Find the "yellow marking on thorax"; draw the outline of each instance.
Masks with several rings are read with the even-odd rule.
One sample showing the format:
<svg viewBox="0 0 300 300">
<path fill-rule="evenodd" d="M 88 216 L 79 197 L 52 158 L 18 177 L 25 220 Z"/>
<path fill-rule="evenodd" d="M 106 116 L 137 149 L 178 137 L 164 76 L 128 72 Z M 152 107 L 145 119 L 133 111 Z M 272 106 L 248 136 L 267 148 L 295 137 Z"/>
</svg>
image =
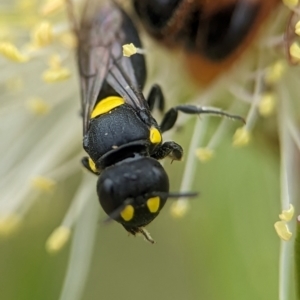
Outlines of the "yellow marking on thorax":
<svg viewBox="0 0 300 300">
<path fill-rule="evenodd" d="M 97 173 L 97 169 L 95 164 L 93 160 L 90 158 L 88 160 L 90 169 L 95 173 Z"/>
<path fill-rule="evenodd" d="M 134 209 L 132 205 L 127 205 L 122 211 L 120 214 L 122 218 L 126 221 L 130 221 L 133 218 L 134 214 Z"/>
<path fill-rule="evenodd" d="M 151 127 L 150 132 L 150 139 L 151 143 L 156 144 L 160 143 L 162 141 L 162 137 L 158 129 L 154 127 Z"/>
<path fill-rule="evenodd" d="M 149 210 L 151 213 L 155 213 L 159 210 L 160 204 L 160 199 L 157 195 L 157 197 L 153 197 L 148 199 L 147 202 L 147 206 Z"/>
<path fill-rule="evenodd" d="M 110 96 L 98 102 L 93 111 L 92 110 L 91 118 L 94 118 L 98 116 L 106 113 L 119 106 L 123 105 L 125 102 L 123 98 L 116 96 Z"/>
</svg>

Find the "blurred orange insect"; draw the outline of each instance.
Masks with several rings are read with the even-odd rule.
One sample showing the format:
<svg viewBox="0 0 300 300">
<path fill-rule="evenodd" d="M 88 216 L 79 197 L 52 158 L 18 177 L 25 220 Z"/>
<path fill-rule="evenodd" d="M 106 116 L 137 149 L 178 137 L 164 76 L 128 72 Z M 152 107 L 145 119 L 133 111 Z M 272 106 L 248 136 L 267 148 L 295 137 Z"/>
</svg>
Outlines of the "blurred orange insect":
<svg viewBox="0 0 300 300">
<path fill-rule="evenodd" d="M 276 7 L 280 0 L 220 0 L 216 1 L 208 0 L 132 0 L 136 11 L 147 31 L 158 40 L 162 42 L 169 47 L 182 47 L 187 54 L 186 59 L 188 68 L 194 77 L 199 81 L 206 84 L 210 82 L 220 74 L 229 68 L 240 56 L 251 42 L 256 35 L 264 20 Z"/>
</svg>

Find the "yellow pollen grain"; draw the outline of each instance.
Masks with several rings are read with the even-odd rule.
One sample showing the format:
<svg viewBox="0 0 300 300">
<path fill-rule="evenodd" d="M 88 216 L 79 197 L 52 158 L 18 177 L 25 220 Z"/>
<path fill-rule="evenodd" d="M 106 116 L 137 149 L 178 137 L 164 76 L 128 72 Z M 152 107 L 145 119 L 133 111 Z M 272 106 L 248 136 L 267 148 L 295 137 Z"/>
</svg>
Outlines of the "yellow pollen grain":
<svg viewBox="0 0 300 300">
<path fill-rule="evenodd" d="M 150 132 L 150 140 L 152 144 L 157 144 L 161 142 L 162 138 L 160 133 L 158 129 L 154 127 L 151 127 Z"/>
<path fill-rule="evenodd" d="M 52 43 L 54 37 L 53 34 L 53 30 L 52 26 L 49 22 L 45 21 L 44 21 L 39 24 L 39 25 L 35 27 L 32 33 L 32 42 L 35 46 L 39 47 L 43 47 L 51 43 Z"/>
<path fill-rule="evenodd" d="M 131 44 L 126 44 L 122 46 L 123 50 L 123 56 L 128 57 L 129 57 L 137 53 L 137 49 L 134 45 L 133 43 L 129 43 Z"/>
<path fill-rule="evenodd" d="M 292 235 L 292 234 L 289 229 L 285 221 L 279 221 L 274 224 L 274 225 L 276 232 L 280 238 L 284 241 L 289 241 L 291 239 Z"/>
<path fill-rule="evenodd" d="M 73 33 L 69 32 L 66 32 L 62 34 L 58 37 L 59 40 L 66 48 L 71 49 L 75 49 L 77 46 L 77 39 L 75 35 Z"/>
<path fill-rule="evenodd" d="M 297 42 L 294 42 L 290 47 L 289 52 L 290 50 L 290 54 L 292 58 L 295 63 L 299 63 L 300 61 L 300 48 Z"/>
<path fill-rule="evenodd" d="M 242 147 L 248 145 L 251 139 L 251 136 L 249 131 L 247 131 L 243 126 L 242 128 L 238 128 L 235 133 L 233 137 L 233 146 L 236 147 Z"/>
<path fill-rule="evenodd" d="M 8 236 L 14 233 L 20 226 L 22 220 L 21 217 L 15 214 L 9 214 L 11 215 L 1 216 L 0 217 L 0 236 Z"/>
<path fill-rule="evenodd" d="M 288 7 L 291 8 L 297 6 L 299 2 L 298 0 L 282 0 L 283 4 L 284 4 Z"/>
<path fill-rule="evenodd" d="M 181 218 L 185 216 L 188 210 L 189 206 L 187 202 L 188 201 L 177 201 L 173 203 L 172 204 L 170 210 L 172 217 L 177 218 Z"/>
<path fill-rule="evenodd" d="M 61 67 L 62 62 L 61 57 L 59 54 L 52 54 L 48 59 L 48 63 L 49 67 L 53 69 L 57 69 Z"/>
<path fill-rule="evenodd" d="M 64 6 L 65 2 L 65 0 L 46 0 L 42 6 L 40 10 L 40 14 L 44 16 L 47 16 L 58 12 L 62 10 Z"/>
<path fill-rule="evenodd" d="M 202 162 L 207 162 L 212 159 L 212 158 L 214 155 L 214 151 L 210 149 L 206 148 L 198 148 L 197 150 L 196 148 L 196 153 L 195 153 L 198 159 Z"/>
<path fill-rule="evenodd" d="M 45 246 L 48 253 L 53 254 L 57 252 L 63 248 L 70 238 L 71 234 L 71 229 L 62 225 L 54 230 L 47 240 Z"/>
<path fill-rule="evenodd" d="M 33 178 L 32 177 L 31 182 L 32 186 L 38 190 L 42 191 L 51 192 L 53 191 L 56 185 L 56 182 L 53 180 L 52 179 L 40 176 L 37 176 Z"/>
<path fill-rule="evenodd" d="M 32 98 L 28 100 L 26 104 L 28 110 L 32 113 L 36 115 L 46 115 L 51 110 L 51 106 L 44 100 L 40 98 Z"/>
<path fill-rule="evenodd" d="M 287 222 L 291 220 L 293 218 L 294 214 L 294 207 L 291 203 L 288 210 L 283 210 L 281 214 L 280 213 L 279 218 L 283 221 L 287 221 Z"/>
<path fill-rule="evenodd" d="M 48 83 L 52 83 L 62 81 L 68 79 L 71 75 L 71 73 L 69 69 L 62 67 L 61 57 L 57 54 L 52 54 L 54 55 L 51 55 L 48 61 L 49 69 L 43 72 L 42 77 L 44 81 Z"/>
<path fill-rule="evenodd" d="M 0 45 L 0 54 L 1 54 L 8 59 L 13 61 L 23 63 L 28 61 L 29 60 L 29 56 L 26 55 L 21 53 L 14 45 L 8 42 L 1 42 Z"/>
<path fill-rule="evenodd" d="M 43 72 L 42 77 L 45 82 L 50 83 L 58 82 L 66 80 L 69 78 L 70 78 L 71 74 L 70 70 L 66 68 L 61 68 L 59 69 L 49 69 Z"/>
<path fill-rule="evenodd" d="M 270 116 L 274 112 L 276 100 L 275 102 L 275 95 L 272 93 L 266 93 L 262 95 L 262 96 L 258 106 L 258 110 L 261 116 L 266 117 Z"/>
<path fill-rule="evenodd" d="M 277 61 L 267 69 L 265 77 L 265 82 L 268 84 L 273 84 L 279 81 L 282 77 L 286 69 L 286 62 L 281 60 L 279 60 Z"/>
<path fill-rule="evenodd" d="M 132 205 L 127 205 L 120 214 L 122 218 L 126 221 L 130 221 L 133 218 L 134 214 L 134 209 Z"/>
<path fill-rule="evenodd" d="M 300 35 L 300 21 L 298 21 L 295 26 L 295 32 L 299 37 Z"/>
<path fill-rule="evenodd" d="M 149 210 L 151 213 L 155 213 L 159 210 L 160 204 L 160 199 L 157 195 L 157 197 L 153 197 L 148 199 L 147 202 L 147 206 Z"/>
</svg>

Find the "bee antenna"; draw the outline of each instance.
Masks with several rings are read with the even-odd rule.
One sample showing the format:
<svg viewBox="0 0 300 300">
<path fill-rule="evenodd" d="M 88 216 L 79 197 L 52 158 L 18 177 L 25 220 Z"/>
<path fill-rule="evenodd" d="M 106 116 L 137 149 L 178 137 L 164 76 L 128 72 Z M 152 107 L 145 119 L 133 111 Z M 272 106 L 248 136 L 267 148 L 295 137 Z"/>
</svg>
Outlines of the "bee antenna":
<svg viewBox="0 0 300 300">
<path fill-rule="evenodd" d="M 154 192 L 150 194 L 147 196 L 152 197 L 159 196 L 159 197 L 176 198 L 192 198 L 197 196 L 200 194 L 197 192 L 174 192 L 170 193 L 162 192 Z"/>
</svg>

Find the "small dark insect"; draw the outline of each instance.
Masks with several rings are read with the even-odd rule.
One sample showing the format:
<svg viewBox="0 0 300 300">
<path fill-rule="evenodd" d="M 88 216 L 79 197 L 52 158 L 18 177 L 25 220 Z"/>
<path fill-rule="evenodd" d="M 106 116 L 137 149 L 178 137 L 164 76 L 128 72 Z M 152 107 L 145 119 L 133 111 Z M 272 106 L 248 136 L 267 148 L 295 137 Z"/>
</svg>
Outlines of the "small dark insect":
<svg viewBox="0 0 300 300">
<path fill-rule="evenodd" d="M 97 4 L 96 0 L 87 1 L 81 22 L 78 26 L 72 11 L 72 6 L 69 2 L 69 14 L 78 38 L 77 56 L 81 87 L 81 105 L 83 120 L 83 147 L 89 156 L 82 159 L 83 166 L 98 176 L 97 192 L 101 206 L 110 218 L 122 224 L 127 231 L 132 234 L 141 233 L 149 242 L 153 243 L 152 238 L 144 229 L 159 213 L 165 204 L 168 197 L 194 197 L 198 193 L 170 193 L 168 176 L 158 160 L 169 157 L 173 160 L 181 160 L 183 153 L 182 147 L 173 141 L 163 143 L 162 133 L 172 128 L 176 121 L 178 112 L 193 114 L 211 113 L 244 121 L 241 117 L 228 114 L 216 109 L 209 109 L 188 105 L 181 105 L 171 108 L 164 116 L 159 126 L 151 114 L 156 103 L 162 113 L 164 106 L 164 98 L 161 89 L 157 84 L 153 86 L 146 100 L 141 92 L 146 79 L 146 69 L 144 57 L 138 54 L 126 59 L 122 54 L 122 45 L 133 42 L 137 47 L 141 47 L 141 43 L 135 27 L 130 19 L 122 9 L 114 3 L 110 3 L 103 5 Z"/>
<path fill-rule="evenodd" d="M 239 57 L 247 47 L 257 32 L 266 16 L 276 8 L 280 0 L 221 0 L 217 1 L 201 0 L 133 0 L 135 9 L 145 27 L 150 34 L 170 47 L 180 47 L 184 49 L 186 53 L 187 64 L 193 75 L 200 81 L 205 83 L 209 82 L 222 72 L 228 69 Z"/>
</svg>

